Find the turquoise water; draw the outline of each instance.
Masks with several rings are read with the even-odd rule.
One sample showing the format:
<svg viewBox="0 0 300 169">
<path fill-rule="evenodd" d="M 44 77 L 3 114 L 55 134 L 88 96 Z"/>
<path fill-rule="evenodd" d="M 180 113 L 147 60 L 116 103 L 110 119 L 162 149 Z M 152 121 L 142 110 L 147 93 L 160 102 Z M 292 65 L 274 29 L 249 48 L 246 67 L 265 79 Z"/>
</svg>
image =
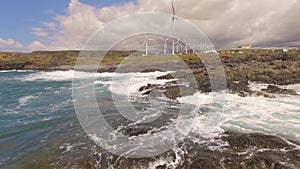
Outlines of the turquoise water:
<svg viewBox="0 0 300 169">
<path fill-rule="evenodd" d="M 35 166 L 39 167 L 45 165 L 48 167 L 52 165 L 58 165 L 82 158 L 87 157 L 91 155 L 91 151 L 95 145 L 87 136 L 82 129 L 78 121 L 76 113 L 74 108 L 72 96 L 72 79 L 74 75 L 74 71 L 55 71 L 51 72 L 33 71 L 2 71 L 0 74 L 0 85 L 1 89 L 0 102 L 0 167 L 9 168 L 29 168 Z M 112 73 L 102 73 L 97 79 L 95 83 L 97 94 L 105 97 L 111 95 L 109 89 L 112 78 L 116 75 Z M 146 74 L 142 83 L 134 83 L 135 87 L 131 90 L 137 91 L 140 86 L 152 79 L 156 79 L 157 74 L 153 74 L 149 80 Z M 112 125 L 117 125 L 115 121 L 119 119 L 118 115 L 110 110 L 108 115 L 111 120 Z M 82 72 L 82 78 L 94 76 L 93 74 Z M 114 90 L 120 95 L 124 94 L 124 89 Z M 121 88 L 125 84 L 121 82 L 116 84 L 115 87 L 119 84 Z M 119 77 L 123 77 L 127 75 L 119 75 Z M 111 109 L 110 104 L 106 108 Z M 141 76 L 137 80 L 141 80 Z"/>
<path fill-rule="evenodd" d="M 0 72 L 0 89 L 1 87 L 0 103 L 0 163 L 12 163 L 17 160 L 30 153 L 38 150 L 45 145 L 48 140 L 55 139 L 55 136 L 65 131 L 59 130 L 64 124 L 74 122 L 76 118 L 71 98 L 71 81 L 56 81 L 36 80 L 32 81 L 24 78 L 37 72 Z"/>
</svg>

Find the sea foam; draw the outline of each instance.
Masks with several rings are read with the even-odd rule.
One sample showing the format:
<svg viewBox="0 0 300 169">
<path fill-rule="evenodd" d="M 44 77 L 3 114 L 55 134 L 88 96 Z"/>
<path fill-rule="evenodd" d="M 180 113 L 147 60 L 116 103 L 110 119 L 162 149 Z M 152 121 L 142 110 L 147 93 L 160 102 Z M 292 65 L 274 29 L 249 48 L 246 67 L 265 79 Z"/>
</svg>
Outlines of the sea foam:
<svg viewBox="0 0 300 169">
<path fill-rule="evenodd" d="M 223 129 L 243 132 L 256 133 L 273 134 L 285 136 L 290 139 L 299 140 L 300 130 L 300 96 L 293 96 L 272 98 L 258 97 L 240 97 L 236 95 L 232 94 L 228 94 L 220 93 L 219 96 L 215 94 L 209 94 L 197 93 L 191 96 L 186 96 L 178 99 L 181 103 L 194 105 L 199 107 L 200 109 L 207 104 L 210 103 L 211 113 L 215 113 L 219 116 L 221 128 Z M 217 103 L 218 99 L 215 99 L 215 97 L 225 97 L 222 103 Z M 223 108 L 216 109 L 216 105 L 220 104 Z M 289 88 L 292 88 L 299 85 L 295 85 Z"/>
</svg>

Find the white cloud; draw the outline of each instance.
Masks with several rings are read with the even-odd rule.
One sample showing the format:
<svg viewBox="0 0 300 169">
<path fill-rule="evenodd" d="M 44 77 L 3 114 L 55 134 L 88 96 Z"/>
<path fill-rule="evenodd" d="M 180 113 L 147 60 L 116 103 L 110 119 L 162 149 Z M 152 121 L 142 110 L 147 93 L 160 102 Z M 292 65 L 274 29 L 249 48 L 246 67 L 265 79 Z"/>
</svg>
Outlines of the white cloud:
<svg viewBox="0 0 300 169">
<path fill-rule="evenodd" d="M 45 50 L 49 50 L 49 48 L 47 47 L 39 41 L 34 41 L 27 45 L 21 44 L 23 43 L 18 42 L 13 39 L 9 39 L 5 40 L 0 38 L 0 50 L 7 51 L 28 51 Z"/>
<path fill-rule="evenodd" d="M 31 51 L 49 50 L 49 48 L 48 48 L 43 44 L 39 41 L 33 41 L 32 43 L 26 46 L 26 50 Z"/>
<path fill-rule="evenodd" d="M 68 15 L 57 15 L 55 18 L 59 25 L 59 29 L 53 36 L 54 41 L 50 45 L 57 49 L 80 49 L 85 42 L 93 32 L 100 28 L 103 24 L 103 22 L 99 20 L 96 16 L 96 8 L 92 6 L 82 3 L 77 0 L 71 0 L 68 9 Z"/>
<path fill-rule="evenodd" d="M 288 1 L 282 0 L 224 0 L 174 0 L 177 15 L 190 21 L 199 27 L 212 41 L 218 48 L 232 47 L 243 44 L 249 44 L 265 46 L 296 45 L 300 45 L 300 21 L 298 18 L 300 15 L 300 0 L 292 0 Z M 65 15 L 58 15 L 54 13 L 54 22 L 44 22 L 42 26 L 32 30 L 32 34 L 36 35 L 39 39 L 39 43 L 34 42 L 32 46 L 38 46 L 43 49 L 46 45 L 49 50 L 76 49 L 81 49 L 84 44 L 91 35 L 97 30 L 106 24 L 120 17 L 136 13 L 145 12 L 157 12 L 172 13 L 170 0 L 139 0 L 135 3 L 131 2 L 99 8 L 83 3 L 78 0 L 70 0 L 69 6 Z M 139 29 L 133 25 L 124 25 L 115 30 L 124 31 L 127 29 Z M 20 47 L 22 44 L 16 45 Z M 46 44 L 45 46 L 41 42 Z"/>
<path fill-rule="evenodd" d="M 299 10 L 300 5 L 299 1 L 287 1 L 279 0 L 275 2 L 272 0 L 258 1 L 260 0 L 244 1 L 234 0 L 231 7 L 223 11 L 222 15 L 217 17 L 213 17 L 208 20 L 194 20 L 193 22 L 201 28 L 218 46 L 222 47 L 233 46 L 250 43 L 255 45 L 264 46 L 276 46 L 285 45 L 293 39 L 296 41 L 300 41 L 300 32 L 296 25 L 300 26 L 300 21 L 296 19 L 299 15 Z M 225 2 L 220 4 L 218 6 L 225 6 Z"/>
<path fill-rule="evenodd" d="M 23 46 L 20 42 L 18 42 L 13 39 L 7 39 L 7 40 L 0 38 L 0 49 L 3 50 L 18 50 L 24 47 Z"/>
<path fill-rule="evenodd" d="M 44 22 L 43 25 L 47 27 L 46 28 L 53 31 L 56 30 L 57 25 L 56 24 L 55 22 Z"/>
<path fill-rule="evenodd" d="M 242 44 L 246 44 L 250 43 L 255 45 L 274 46 L 294 44 L 299 44 L 300 40 L 300 29 L 297 28 L 300 26 L 300 20 L 296 19 L 300 16 L 299 7 L 300 9 L 300 0 L 294 0 L 288 1 L 280 0 L 276 1 L 272 0 L 267 0 L 263 1 L 259 0 L 244 1 L 238 0 L 174 0 L 177 15 L 181 17 L 189 20 L 200 28 L 219 48 L 236 46 Z M 120 17 L 135 13 L 144 12 L 159 12 L 172 13 L 169 0 L 140 0 L 136 3 L 127 3 L 120 5 L 98 8 L 82 3 L 77 0 L 71 0 L 68 10 L 68 15 L 55 17 L 61 28 L 55 37 L 56 41 L 53 44 L 61 47 L 80 48 L 92 33 L 105 24 Z"/>
<path fill-rule="evenodd" d="M 32 27 L 32 31 L 30 33 L 36 36 L 41 37 L 45 37 L 49 36 L 49 33 L 47 32 L 42 28 L 38 27 L 34 27 L 33 29 Z"/>
</svg>

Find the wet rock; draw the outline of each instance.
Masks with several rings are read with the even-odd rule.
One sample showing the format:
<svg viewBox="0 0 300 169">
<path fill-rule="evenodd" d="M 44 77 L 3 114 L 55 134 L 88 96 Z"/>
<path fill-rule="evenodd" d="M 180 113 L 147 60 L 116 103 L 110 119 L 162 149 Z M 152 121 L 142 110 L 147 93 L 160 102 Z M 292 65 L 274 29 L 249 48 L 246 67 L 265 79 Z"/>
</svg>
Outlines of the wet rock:
<svg viewBox="0 0 300 169">
<path fill-rule="evenodd" d="M 196 92 L 197 92 L 197 90 L 191 87 L 181 86 L 176 85 L 172 86 L 168 86 L 164 88 L 161 88 L 165 90 L 164 94 L 167 98 L 171 99 L 175 99 L 179 97 L 185 96 L 192 95 Z"/>
<path fill-rule="evenodd" d="M 186 168 L 197 169 L 206 169 L 225 168 L 258 169 L 291 169 L 300 167 L 300 157 L 297 156 L 297 153 L 300 153 L 300 150 L 294 150 L 294 146 L 292 146 L 282 139 L 276 136 L 273 136 L 261 134 L 245 134 L 230 132 L 226 132 L 224 136 L 220 138 L 223 141 L 228 143 L 228 145 L 216 150 L 209 149 L 209 145 L 201 146 L 196 148 L 197 150 L 196 154 L 191 157 L 186 157 L 185 161 L 183 165 L 178 168 L 182 169 Z M 281 151 L 282 149 L 286 149 L 290 151 Z"/>
<path fill-rule="evenodd" d="M 135 126 L 137 127 L 132 127 L 128 128 L 123 131 L 124 134 L 130 136 L 130 137 L 133 136 L 137 136 L 145 134 L 149 131 L 153 129 L 151 127 L 141 126 Z"/>
<path fill-rule="evenodd" d="M 140 73 L 144 73 L 155 72 L 157 71 L 162 72 L 162 70 L 160 69 L 152 68 L 148 68 L 150 69 L 145 69 L 141 71 L 140 72 Z"/>
<path fill-rule="evenodd" d="M 225 66 L 232 67 L 234 67 L 234 65 L 230 63 L 225 63 Z"/>
<path fill-rule="evenodd" d="M 221 139 L 224 141 L 227 141 L 231 147 L 229 148 L 238 150 L 245 149 L 246 149 L 250 147 L 267 148 L 276 148 L 281 149 L 285 147 L 289 147 L 289 145 L 283 140 L 278 137 L 261 134 L 242 134 L 230 132 L 227 132 L 225 136 Z"/>
<path fill-rule="evenodd" d="M 170 74 L 168 74 L 163 76 L 157 77 L 158 80 L 163 79 L 169 80 L 170 79 L 174 79 L 174 77 Z"/>
<path fill-rule="evenodd" d="M 167 165 L 159 165 L 161 166 L 157 166 L 156 169 L 168 169 Z"/>
<path fill-rule="evenodd" d="M 282 89 L 276 86 L 272 85 L 268 85 L 267 89 L 262 89 L 263 92 L 278 94 L 282 94 L 293 95 L 297 95 L 297 92 L 291 89 Z"/>
<path fill-rule="evenodd" d="M 107 154 L 97 158 L 103 159 L 99 165 L 96 162 L 96 157 L 90 155 L 87 159 L 84 155 L 80 154 L 81 158 L 64 163 L 60 166 L 54 166 L 57 168 L 97 168 L 102 169 L 111 168 L 126 169 L 133 168 L 140 169 L 149 168 L 150 164 L 156 164 L 151 166 L 157 169 L 217 169 L 221 168 L 232 169 L 295 169 L 300 168 L 300 150 L 295 148 L 294 144 L 299 146 L 299 143 L 291 141 L 293 144 L 290 144 L 281 138 L 273 135 L 269 135 L 253 133 L 240 133 L 228 131 L 223 134 L 225 135 L 212 139 L 215 141 L 209 141 L 200 143 L 185 141 L 185 152 L 182 157 L 182 161 L 175 166 L 174 167 L 169 165 L 176 160 L 176 156 L 173 151 L 166 152 L 157 156 L 146 158 L 132 158 L 120 157 L 116 155 Z M 151 129 L 146 126 L 136 126 L 122 132 L 127 132 L 128 135 L 135 136 L 146 133 Z M 220 146 L 220 142 L 224 142 Z M 216 146 L 219 148 L 212 148 Z M 171 163 L 167 162 L 171 160 Z"/>
<path fill-rule="evenodd" d="M 282 94 L 291 95 L 297 95 L 297 92 L 295 90 L 289 89 L 283 89 L 278 93 Z"/>
<path fill-rule="evenodd" d="M 248 85 L 249 85 L 248 81 L 227 81 L 227 85 L 228 89 L 230 92 L 231 93 L 239 93 L 241 95 L 245 97 L 247 94 L 245 93 L 251 94 L 252 92 L 249 87 Z"/>
<path fill-rule="evenodd" d="M 268 85 L 267 89 L 262 89 L 262 91 L 270 93 L 276 93 L 280 91 L 280 88 L 276 86 L 270 85 Z"/>
<path fill-rule="evenodd" d="M 153 89 L 157 87 L 157 85 L 149 84 L 146 85 L 148 86 L 144 86 L 140 87 L 139 92 L 145 91 L 146 90 Z"/>
<path fill-rule="evenodd" d="M 142 95 L 150 95 L 150 94 L 154 89 L 158 89 L 160 87 L 158 85 L 148 84 L 146 85 L 148 86 L 143 86 L 139 88 L 139 92 L 142 92 Z"/>
<path fill-rule="evenodd" d="M 97 70 L 98 73 L 111 72 L 115 72 L 117 68 L 118 67 L 112 66 L 106 66 L 104 67 L 103 67 Z"/>
<path fill-rule="evenodd" d="M 164 93 L 166 97 L 171 99 L 175 99 L 182 96 L 180 88 L 177 86 L 173 86 L 175 87 L 171 87 L 167 89 Z"/>
<path fill-rule="evenodd" d="M 97 169 L 95 165 L 95 162 L 91 160 L 84 160 L 80 161 L 77 161 L 75 166 L 73 166 L 74 168 L 89 169 Z"/>
</svg>

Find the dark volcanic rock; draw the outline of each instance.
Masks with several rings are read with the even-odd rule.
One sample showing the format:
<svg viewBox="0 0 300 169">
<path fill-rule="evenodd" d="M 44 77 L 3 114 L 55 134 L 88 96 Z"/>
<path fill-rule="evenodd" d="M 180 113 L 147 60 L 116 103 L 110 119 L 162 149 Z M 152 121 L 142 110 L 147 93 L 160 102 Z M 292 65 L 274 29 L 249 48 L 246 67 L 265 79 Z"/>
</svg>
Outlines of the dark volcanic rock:
<svg viewBox="0 0 300 169">
<path fill-rule="evenodd" d="M 164 88 L 161 88 L 165 90 L 165 92 L 164 93 L 167 98 L 171 99 L 175 99 L 179 97 L 185 96 L 192 95 L 196 92 L 197 92 L 197 90 L 193 88 L 184 86 L 172 85 L 174 86 L 168 86 Z"/>
<path fill-rule="evenodd" d="M 20 70 L 24 69 L 24 67 L 30 63 L 27 62 L 11 62 L 7 63 L 0 63 L 0 70 Z"/>
<path fill-rule="evenodd" d="M 263 92 L 271 93 L 282 94 L 297 95 L 297 92 L 291 89 L 282 89 L 276 86 L 272 85 L 268 85 L 267 89 L 262 89 Z"/>
<path fill-rule="evenodd" d="M 221 139 L 224 141 L 227 141 L 229 144 L 231 149 L 241 150 L 246 149 L 250 147 L 265 148 L 272 149 L 274 148 L 281 149 L 289 146 L 285 141 L 280 138 L 275 136 L 271 136 L 262 134 L 241 134 L 229 132 L 227 132 L 225 136 Z"/>
<path fill-rule="evenodd" d="M 250 84 L 248 82 L 238 81 L 227 81 L 227 86 L 230 92 L 233 93 L 238 93 L 242 95 L 244 95 L 246 93 L 251 94 L 252 92 L 249 87 L 248 85 Z"/>
<path fill-rule="evenodd" d="M 280 88 L 276 86 L 270 85 L 268 85 L 267 89 L 265 89 L 261 90 L 269 93 L 276 93 L 280 91 Z"/>
<path fill-rule="evenodd" d="M 163 79 L 169 80 L 170 79 L 174 79 L 174 77 L 170 74 L 168 74 L 163 76 L 157 77 L 158 80 Z"/>
<path fill-rule="evenodd" d="M 115 72 L 117 68 L 118 67 L 112 66 L 105 66 L 107 67 L 103 67 L 97 70 L 98 73 L 111 72 Z"/>
<path fill-rule="evenodd" d="M 168 169 L 172 168 L 177 169 L 217 169 L 221 168 L 232 169 L 296 169 L 300 167 L 300 157 L 299 155 L 300 151 L 280 138 L 279 137 L 260 134 L 243 134 L 231 132 L 226 132 L 225 135 L 220 138 L 215 138 L 220 142 L 225 142 L 228 143 L 216 149 L 211 148 L 212 146 L 216 146 L 214 142 L 210 142 L 196 145 L 192 143 L 186 147 L 187 151 L 184 155 L 182 163 L 179 163 L 175 168 L 168 166 L 169 162 L 157 164 L 156 169 Z M 149 167 L 149 164 L 159 159 L 164 159 L 165 155 L 175 160 L 175 155 L 171 151 L 156 157 L 137 159 L 128 159 L 120 157 L 113 160 L 114 167 L 119 169 L 132 168 L 140 169 Z M 105 168 L 104 166 L 100 168 Z"/>
<path fill-rule="evenodd" d="M 142 95 L 148 95 L 155 89 L 159 87 L 156 85 L 151 84 L 147 84 L 147 86 L 144 86 L 140 87 L 139 92 L 143 92 Z"/>
<path fill-rule="evenodd" d="M 148 68 L 150 69 L 145 69 L 141 71 L 140 72 L 140 73 L 144 73 L 155 72 L 157 71 L 162 72 L 162 70 L 154 68 Z"/>
<path fill-rule="evenodd" d="M 175 87 L 171 87 L 167 89 L 164 93 L 166 97 L 171 99 L 175 99 L 182 96 L 180 88 L 177 86 L 173 86 Z"/>
<path fill-rule="evenodd" d="M 221 140 L 226 142 L 230 145 L 224 147 L 219 150 L 212 150 L 205 146 L 201 146 L 197 148 L 197 152 L 192 158 L 188 158 L 180 169 L 186 168 L 199 169 L 207 169 L 224 168 L 233 169 L 237 168 L 246 169 L 255 169 L 253 168 L 262 169 L 291 169 L 300 167 L 300 157 L 296 154 L 300 152 L 300 150 L 294 150 L 295 146 L 290 145 L 279 137 L 260 134 L 242 134 L 230 132 L 227 132 L 226 135 L 221 138 Z M 282 149 L 288 150 L 290 151 L 281 151 Z"/>
<path fill-rule="evenodd" d="M 138 136 L 144 134 L 145 134 L 152 129 L 151 127 L 139 126 L 137 127 L 132 127 L 125 129 L 123 133 L 126 135 L 131 136 L 129 137 L 134 136 Z"/>
</svg>

